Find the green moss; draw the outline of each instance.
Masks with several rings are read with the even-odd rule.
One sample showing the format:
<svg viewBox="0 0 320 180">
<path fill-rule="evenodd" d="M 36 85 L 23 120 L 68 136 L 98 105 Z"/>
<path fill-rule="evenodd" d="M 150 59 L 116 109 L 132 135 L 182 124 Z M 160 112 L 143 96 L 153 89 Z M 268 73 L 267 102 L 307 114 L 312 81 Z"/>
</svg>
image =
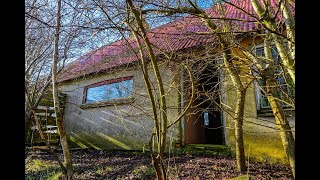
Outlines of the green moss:
<svg viewBox="0 0 320 180">
<path fill-rule="evenodd" d="M 114 169 L 110 166 L 105 166 L 105 171 L 110 172 L 114 171 L 112 170 Z"/>
<path fill-rule="evenodd" d="M 104 166 L 99 166 L 95 172 L 97 174 L 102 174 L 104 172 L 112 172 L 113 170 L 113 168 L 112 167 L 107 165 L 108 166 L 102 167 Z"/>
<path fill-rule="evenodd" d="M 62 176 L 62 172 L 59 172 L 55 173 L 48 179 L 53 180 L 60 180 L 58 179 Z"/>
<path fill-rule="evenodd" d="M 134 174 L 138 175 L 138 178 L 143 179 L 151 179 L 149 178 L 155 175 L 155 171 L 153 167 L 149 166 L 149 167 L 145 165 L 140 165 L 142 166 L 135 167 L 133 171 Z"/>
<path fill-rule="evenodd" d="M 243 175 L 233 178 L 227 180 L 249 180 L 253 179 L 249 176 L 245 175 Z"/>
<path fill-rule="evenodd" d="M 287 164 L 288 162 L 286 158 L 285 152 L 284 152 L 281 140 L 278 134 L 274 132 L 268 133 L 261 133 L 258 132 L 254 133 L 245 133 L 244 135 L 245 155 L 247 160 L 249 155 L 249 160 L 253 160 L 258 162 L 283 164 Z M 232 151 L 231 152 L 232 156 L 234 156 L 235 150 L 235 143 L 234 138 L 235 140 L 234 134 L 233 134 L 228 137 L 230 139 L 228 144 L 230 145 Z M 247 125 L 246 129 L 253 130 L 254 130 L 254 127 L 249 127 L 249 129 Z"/>
<path fill-rule="evenodd" d="M 133 171 L 134 174 L 140 174 L 141 172 L 145 172 L 147 168 L 147 166 L 145 165 L 140 165 L 142 166 L 135 167 Z"/>
<path fill-rule="evenodd" d="M 97 174 L 101 174 L 103 172 L 103 168 L 102 167 L 98 167 L 96 171 L 94 172 Z"/>
<path fill-rule="evenodd" d="M 127 145 L 118 140 L 107 135 L 101 133 L 97 133 L 97 135 L 107 140 L 108 141 L 109 141 L 117 146 L 123 148 L 121 149 L 130 150 L 132 149 Z"/>
<path fill-rule="evenodd" d="M 71 136 L 70 139 L 71 143 L 70 146 L 79 146 L 81 148 L 88 148 L 88 147 L 75 138 Z"/>
<path fill-rule="evenodd" d="M 189 144 L 185 146 L 182 151 L 187 154 L 200 154 L 213 155 L 217 155 L 230 156 L 231 152 L 230 148 L 228 146 L 224 145 L 220 145 L 202 144 Z"/>
<path fill-rule="evenodd" d="M 58 179 L 61 175 L 62 174 L 59 166 L 55 164 L 52 164 L 47 161 L 42 160 L 38 159 L 36 159 L 26 162 L 25 167 L 26 176 L 25 179 L 38 179 L 36 178 L 40 177 L 40 179 Z"/>
<path fill-rule="evenodd" d="M 260 162 L 269 163 L 274 163 L 287 164 L 288 162 L 280 139 L 279 136 L 275 135 L 264 136 L 260 135 L 261 136 L 255 135 L 247 135 L 244 137 L 245 141 L 245 150 L 247 158 L 248 158 L 248 154 L 250 159 Z"/>
<path fill-rule="evenodd" d="M 26 171 L 36 172 L 39 171 L 44 170 L 49 168 L 47 167 L 53 166 L 51 165 L 46 161 L 45 161 L 38 159 L 34 159 L 30 162 L 27 162 L 26 165 Z"/>
</svg>

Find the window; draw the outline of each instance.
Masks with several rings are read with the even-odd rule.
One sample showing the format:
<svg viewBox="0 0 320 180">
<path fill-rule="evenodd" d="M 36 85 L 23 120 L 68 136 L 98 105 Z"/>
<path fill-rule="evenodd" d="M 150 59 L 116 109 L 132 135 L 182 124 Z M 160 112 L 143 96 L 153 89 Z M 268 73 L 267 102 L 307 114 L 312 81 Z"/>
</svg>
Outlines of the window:
<svg viewBox="0 0 320 180">
<path fill-rule="evenodd" d="M 208 112 L 204 112 L 204 126 L 209 126 L 209 116 Z"/>
<path fill-rule="evenodd" d="M 276 97 L 282 100 L 282 104 L 284 108 L 286 108 L 290 107 L 290 104 L 293 104 L 295 93 L 294 88 L 290 86 L 290 83 L 291 79 L 284 71 L 280 62 L 280 57 L 275 46 L 271 47 L 272 58 L 274 59 L 274 63 L 275 69 L 274 68 L 275 77 L 278 83 L 276 89 Z M 270 109 L 270 105 L 266 95 L 266 80 L 265 78 L 258 75 L 257 77 L 258 81 L 256 83 L 256 89 L 257 105 L 257 109 L 260 110 Z M 261 57 L 261 61 L 264 66 L 264 58 L 263 60 L 264 54 L 264 50 L 263 46 L 261 46 L 256 48 L 256 56 Z"/>
<path fill-rule="evenodd" d="M 85 88 L 85 103 L 90 103 L 109 100 L 128 97 L 132 96 L 133 82 L 132 75 L 131 77 L 127 77 L 110 80 L 91 85 Z"/>
</svg>

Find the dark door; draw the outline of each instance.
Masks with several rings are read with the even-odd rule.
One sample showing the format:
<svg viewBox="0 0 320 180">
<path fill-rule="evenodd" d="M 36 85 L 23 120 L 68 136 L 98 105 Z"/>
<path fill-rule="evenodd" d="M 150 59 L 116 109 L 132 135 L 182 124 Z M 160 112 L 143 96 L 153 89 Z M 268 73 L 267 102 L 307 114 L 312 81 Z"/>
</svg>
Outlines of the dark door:
<svg viewBox="0 0 320 180">
<path fill-rule="evenodd" d="M 220 110 L 216 104 L 220 104 L 219 91 L 219 77 L 218 79 L 219 72 L 214 64 L 209 64 L 207 62 L 199 63 L 201 71 L 197 71 L 196 76 L 195 74 L 197 92 L 196 95 L 197 98 L 194 100 L 192 105 L 194 108 L 189 109 L 189 114 L 186 119 L 187 119 L 186 126 L 186 143 L 211 144 L 224 144 L 224 128 L 222 124 L 222 120 Z M 203 65 L 207 65 L 204 69 Z"/>
<path fill-rule="evenodd" d="M 220 112 L 218 111 L 214 111 L 210 112 L 204 112 L 203 115 L 203 119 L 205 130 L 204 128 L 205 134 L 206 144 L 224 144 L 223 141 L 223 127 L 221 121 Z"/>
</svg>

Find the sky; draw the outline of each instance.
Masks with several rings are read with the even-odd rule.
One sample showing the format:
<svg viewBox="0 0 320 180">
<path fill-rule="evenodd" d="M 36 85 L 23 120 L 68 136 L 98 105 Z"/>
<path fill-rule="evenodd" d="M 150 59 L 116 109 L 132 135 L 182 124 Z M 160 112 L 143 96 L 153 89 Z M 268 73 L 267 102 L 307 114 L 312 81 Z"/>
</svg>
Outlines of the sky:
<svg viewBox="0 0 320 180">
<path fill-rule="evenodd" d="M 123 38 L 118 34 L 120 33 L 109 33 L 111 32 L 107 30 L 96 34 L 90 37 L 90 36 L 86 35 L 82 37 L 78 37 L 83 39 L 83 43 L 78 45 L 79 47 L 76 54 L 73 58 L 68 60 L 68 62 L 71 62 L 75 60 L 81 56 L 99 47 L 101 47 L 121 39 Z M 149 15 L 147 21 L 151 28 L 154 28 L 170 22 L 177 18 L 177 17 L 167 17 L 161 16 L 163 17 L 156 17 L 160 15 Z M 212 4 L 214 0 L 198 0 L 197 2 L 198 6 L 202 8 L 203 9 L 209 8 Z M 185 16 L 187 14 L 183 15 L 179 14 L 178 17 Z"/>
</svg>

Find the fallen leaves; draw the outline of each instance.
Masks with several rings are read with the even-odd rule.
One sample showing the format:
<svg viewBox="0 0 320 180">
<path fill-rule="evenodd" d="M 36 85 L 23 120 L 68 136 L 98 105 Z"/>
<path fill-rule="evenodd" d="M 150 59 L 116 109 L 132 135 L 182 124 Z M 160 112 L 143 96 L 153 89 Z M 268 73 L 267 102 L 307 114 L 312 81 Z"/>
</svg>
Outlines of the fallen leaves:
<svg viewBox="0 0 320 180">
<path fill-rule="evenodd" d="M 147 153 L 137 152 L 103 151 L 86 149 L 84 150 L 73 150 L 72 152 L 75 174 L 75 179 L 155 179 L 154 171 L 151 165 L 150 155 Z M 182 179 L 194 179 L 198 180 L 203 179 L 225 179 L 237 177 L 242 174 L 236 171 L 235 159 L 226 157 L 207 156 L 173 155 L 171 154 L 166 160 L 169 165 L 168 171 L 170 175 L 169 179 L 175 180 Z M 249 173 L 253 180 L 261 180 L 274 179 L 289 180 L 293 179 L 290 173 L 289 165 L 266 164 L 250 162 Z M 44 161 L 53 165 L 58 165 L 47 151 L 37 151 L 28 151 L 26 157 L 26 165 L 30 166 L 30 162 L 35 159 Z M 26 168 L 26 178 L 30 178 L 41 179 L 43 172 L 28 171 Z M 61 151 L 57 152 L 62 160 L 62 155 Z"/>
</svg>

